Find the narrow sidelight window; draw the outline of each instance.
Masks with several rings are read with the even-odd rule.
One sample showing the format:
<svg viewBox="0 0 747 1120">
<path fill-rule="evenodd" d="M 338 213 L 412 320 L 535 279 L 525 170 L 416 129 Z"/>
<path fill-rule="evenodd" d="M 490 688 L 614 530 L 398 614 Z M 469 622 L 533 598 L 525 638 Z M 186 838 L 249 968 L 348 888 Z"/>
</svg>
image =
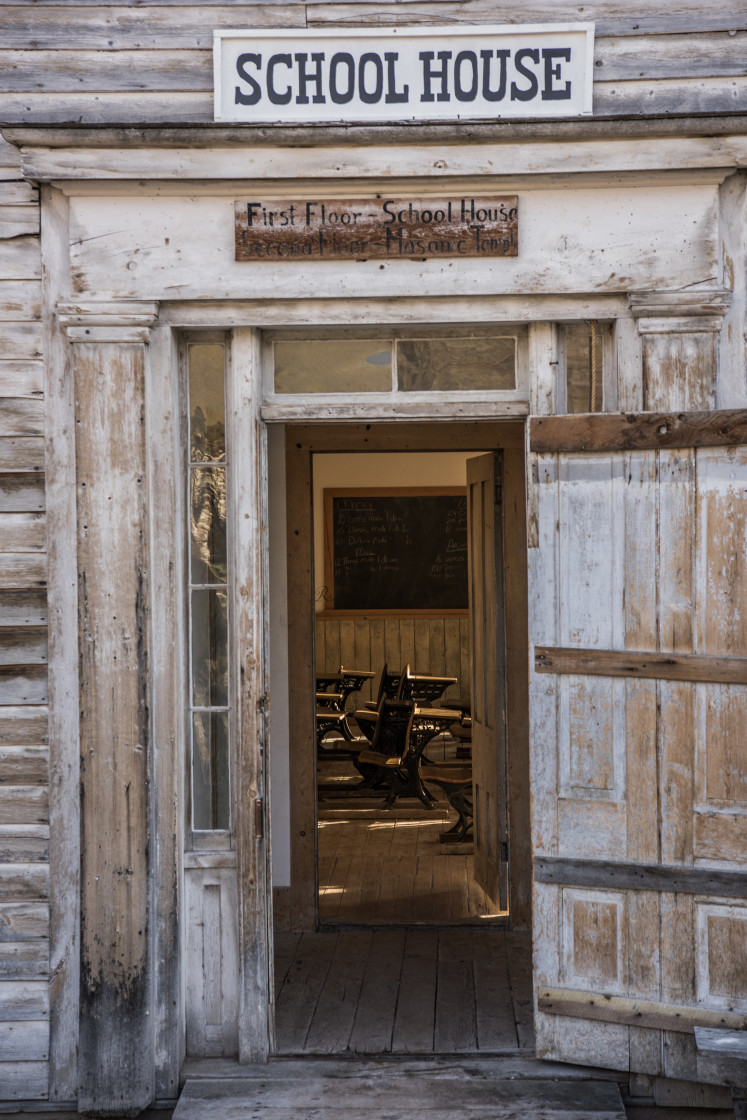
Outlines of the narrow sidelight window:
<svg viewBox="0 0 747 1120">
<path fill-rule="evenodd" d="M 605 402 L 604 383 L 610 360 L 612 332 L 610 323 L 597 320 L 569 323 L 563 328 L 567 408 L 568 413 L 600 412 L 604 410 Z"/>
<path fill-rule="evenodd" d="M 190 674 L 189 681 L 191 756 L 192 828 L 198 831 L 227 830 L 230 826 L 230 796 L 228 736 L 229 717 L 227 544 L 226 531 L 227 470 L 225 430 L 224 377 L 226 354 L 223 344 L 188 344 L 188 553 Z"/>
</svg>

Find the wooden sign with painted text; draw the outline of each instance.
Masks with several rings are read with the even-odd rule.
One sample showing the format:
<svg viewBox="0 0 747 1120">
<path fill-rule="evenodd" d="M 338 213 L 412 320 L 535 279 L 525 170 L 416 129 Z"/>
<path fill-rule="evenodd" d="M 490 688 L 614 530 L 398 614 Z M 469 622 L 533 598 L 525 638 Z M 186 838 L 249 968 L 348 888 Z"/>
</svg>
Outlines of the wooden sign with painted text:
<svg viewBox="0 0 747 1120">
<path fill-rule="evenodd" d="M 592 113 L 594 27 L 593 23 L 549 23 L 524 25 L 500 25 L 224 30 L 214 31 L 215 120 L 242 123 L 378 123 L 572 117 Z"/>
<path fill-rule="evenodd" d="M 323 199 L 269 200 L 257 198 L 235 203 L 236 261 L 377 260 L 514 257 L 518 255 L 518 196 L 473 197 L 469 195 L 426 199 Z"/>
</svg>

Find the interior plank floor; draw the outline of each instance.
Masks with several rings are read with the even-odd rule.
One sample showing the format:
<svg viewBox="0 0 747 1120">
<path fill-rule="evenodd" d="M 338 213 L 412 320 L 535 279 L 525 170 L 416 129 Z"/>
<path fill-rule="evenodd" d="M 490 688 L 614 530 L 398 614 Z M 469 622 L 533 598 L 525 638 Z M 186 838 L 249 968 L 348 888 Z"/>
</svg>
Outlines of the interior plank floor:
<svg viewBox="0 0 747 1120">
<path fill-rule="evenodd" d="M 492 1054 L 534 1049 L 531 1012 L 531 935 L 494 928 L 333 930 L 313 933 L 276 932 L 275 937 L 276 1052 L 281 1055 L 386 1054 Z"/>
<path fill-rule="evenodd" d="M 446 805 L 431 812 L 391 813 L 380 812 L 366 816 L 364 811 L 340 810 L 320 814 L 318 826 L 319 919 L 321 925 L 391 924 L 484 925 L 486 918 L 502 916 L 473 878 L 473 844 L 441 844 L 440 837 L 457 819 Z"/>
</svg>

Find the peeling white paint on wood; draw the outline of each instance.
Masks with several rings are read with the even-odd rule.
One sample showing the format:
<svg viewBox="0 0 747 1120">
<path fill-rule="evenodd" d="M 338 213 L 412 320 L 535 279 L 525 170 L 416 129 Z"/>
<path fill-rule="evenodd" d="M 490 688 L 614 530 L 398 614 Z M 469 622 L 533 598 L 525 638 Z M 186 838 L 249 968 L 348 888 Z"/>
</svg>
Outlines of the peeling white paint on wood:
<svg viewBox="0 0 747 1120">
<path fill-rule="evenodd" d="M 263 276 L 263 298 L 303 298 L 316 294 L 322 282 L 329 297 L 412 295 L 458 296 L 517 292 L 570 293 L 590 290 L 617 292 L 633 287 L 669 288 L 698 282 L 716 272 L 717 232 L 716 192 L 710 187 L 648 187 L 631 190 L 605 188 L 581 195 L 537 189 L 523 195 L 519 258 L 486 261 L 361 262 L 353 273 L 347 263 L 286 264 Z M 251 269 L 234 259 L 233 205 L 230 199 L 174 198 L 165 208 L 159 199 L 71 198 L 71 261 L 75 288 L 106 298 L 161 298 L 165 284 L 172 298 L 225 298 L 245 296 Z M 612 228 L 607 219 L 612 207 L 619 218 Z"/>
</svg>

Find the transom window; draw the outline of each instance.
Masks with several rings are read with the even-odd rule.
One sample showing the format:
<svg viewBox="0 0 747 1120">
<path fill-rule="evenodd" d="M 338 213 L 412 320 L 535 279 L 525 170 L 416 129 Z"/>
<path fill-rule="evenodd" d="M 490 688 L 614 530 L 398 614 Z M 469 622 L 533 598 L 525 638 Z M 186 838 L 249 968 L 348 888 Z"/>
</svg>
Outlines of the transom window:
<svg viewBox="0 0 747 1120">
<path fill-rule="evenodd" d="M 339 397 L 362 394 L 389 398 L 441 395 L 452 397 L 497 395 L 514 399 L 522 395 L 525 382 L 520 354 L 526 334 L 526 326 L 506 324 L 497 326 L 447 328 L 427 327 L 370 332 L 365 330 L 348 331 L 344 335 L 318 332 L 267 334 L 266 342 L 265 399 L 285 400 L 309 394 Z"/>
</svg>

